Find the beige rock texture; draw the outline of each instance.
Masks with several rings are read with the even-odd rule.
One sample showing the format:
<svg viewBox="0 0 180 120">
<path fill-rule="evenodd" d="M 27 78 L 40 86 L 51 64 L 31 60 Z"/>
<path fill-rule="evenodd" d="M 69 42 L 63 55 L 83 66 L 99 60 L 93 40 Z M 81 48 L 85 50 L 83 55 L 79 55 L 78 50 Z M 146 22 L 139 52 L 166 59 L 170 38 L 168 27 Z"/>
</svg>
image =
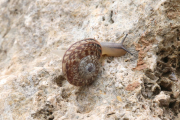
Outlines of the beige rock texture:
<svg viewBox="0 0 180 120">
<path fill-rule="evenodd" d="M 0 114 L 0 120 L 91 120 L 180 120 L 180 97 L 179 93 L 180 89 L 180 0 L 1 0 L 0 3 Z M 90 86 L 77 87 L 69 84 L 62 74 L 62 49 L 69 46 L 75 42 L 87 38 L 94 38 L 101 42 L 111 42 L 120 43 L 125 34 L 129 34 L 124 44 L 134 55 L 127 54 L 121 57 L 102 57 L 102 66 L 96 80 Z"/>
</svg>

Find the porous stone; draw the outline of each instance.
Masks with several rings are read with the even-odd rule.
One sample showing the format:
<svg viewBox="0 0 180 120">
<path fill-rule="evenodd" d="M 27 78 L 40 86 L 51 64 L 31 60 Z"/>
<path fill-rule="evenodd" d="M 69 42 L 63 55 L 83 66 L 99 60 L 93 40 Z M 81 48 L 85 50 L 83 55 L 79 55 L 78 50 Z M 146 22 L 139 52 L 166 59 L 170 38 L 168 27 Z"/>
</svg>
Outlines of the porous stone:
<svg viewBox="0 0 180 120">
<path fill-rule="evenodd" d="M 5 120 L 59 120 L 63 119 L 95 120 L 102 119 L 143 120 L 178 119 L 180 110 L 179 102 L 180 98 L 179 94 L 180 84 L 179 80 L 180 64 L 180 13 L 179 0 L 84 0 L 34 0 L 0 0 L 0 84 L 0 119 Z M 73 86 L 67 82 L 62 73 L 62 57 L 65 49 L 75 42 L 87 38 L 94 38 L 101 42 L 113 42 L 120 43 L 122 39 L 128 32 L 128 36 L 124 44 L 133 54 L 133 56 L 127 53 L 124 57 L 103 57 L 101 69 L 99 74 L 95 82 L 88 86 L 80 87 Z M 138 83 L 130 91 L 125 88 L 129 85 L 133 85 L 133 83 Z M 162 99 L 166 101 L 164 105 Z M 162 92 L 164 96 L 161 98 Z M 158 98 L 157 102 L 154 98 Z"/>
</svg>

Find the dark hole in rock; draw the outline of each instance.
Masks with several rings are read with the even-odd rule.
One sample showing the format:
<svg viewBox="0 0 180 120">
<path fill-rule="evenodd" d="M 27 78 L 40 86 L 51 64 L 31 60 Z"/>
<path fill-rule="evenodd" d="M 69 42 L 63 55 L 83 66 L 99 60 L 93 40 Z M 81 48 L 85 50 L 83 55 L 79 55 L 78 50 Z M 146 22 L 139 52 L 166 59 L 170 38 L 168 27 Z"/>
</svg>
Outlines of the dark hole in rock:
<svg viewBox="0 0 180 120">
<path fill-rule="evenodd" d="M 172 100 L 169 105 L 169 108 L 171 108 L 175 114 L 176 116 L 180 111 L 180 105 L 179 101 L 175 100 Z"/>
<path fill-rule="evenodd" d="M 123 118 L 123 120 L 129 120 L 129 118 Z"/>
<path fill-rule="evenodd" d="M 172 47 L 173 49 L 177 49 L 176 48 L 173 44 Z"/>
<path fill-rule="evenodd" d="M 173 85 L 171 84 L 167 84 L 167 83 L 163 81 L 160 83 L 161 91 L 172 91 L 171 86 Z"/>
<path fill-rule="evenodd" d="M 165 58 L 162 58 L 162 61 L 166 63 L 167 63 L 169 59 L 168 59 L 167 55 Z"/>
<path fill-rule="evenodd" d="M 159 99 L 160 105 L 161 106 L 168 107 L 169 106 L 169 102 L 163 99 L 161 99 L 160 101 Z"/>
<path fill-rule="evenodd" d="M 105 21 L 105 17 L 103 15 L 102 20 L 103 21 Z"/>
<path fill-rule="evenodd" d="M 171 80 L 166 77 L 162 77 L 158 83 L 161 88 L 161 91 L 172 91 L 172 87 L 173 83 Z"/>
<path fill-rule="evenodd" d="M 56 76 L 54 79 L 55 83 L 60 87 L 62 87 L 62 83 L 66 78 L 65 79 L 64 75 L 58 75 L 60 76 Z"/>
<path fill-rule="evenodd" d="M 169 107 L 169 108 L 173 108 L 175 105 L 176 101 L 172 101 L 174 102 L 170 102 Z"/>
<path fill-rule="evenodd" d="M 162 55 L 167 51 L 164 49 L 162 49 L 160 52 L 161 56 Z"/>
<path fill-rule="evenodd" d="M 174 98 L 174 96 L 171 92 L 170 97 L 170 98 Z"/>
<path fill-rule="evenodd" d="M 54 120 L 54 116 L 53 116 L 48 119 L 50 120 Z"/>
<path fill-rule="evenodd" d="M 174 68 L 176 68 L 176 63 L 173 63 L 172 66 Z"/>
<path fill-rule="evenodd" d="M 113 10 L 111 10 L 110 17 L 110 23 L 114 23 L 114 20 L 112 19 L 113 15 Z"/>
<path fill-rule="evenodd" d="M 153 92 L 154 95 L 158 95 L 160 93 L 161 89 L 158 87 L 156 87 Z"/>
<path fill-rule="evenodd" d="M 54 113 L 49 111 L 49 115 L 53 114 L 51 113 Z"/>
</svg>

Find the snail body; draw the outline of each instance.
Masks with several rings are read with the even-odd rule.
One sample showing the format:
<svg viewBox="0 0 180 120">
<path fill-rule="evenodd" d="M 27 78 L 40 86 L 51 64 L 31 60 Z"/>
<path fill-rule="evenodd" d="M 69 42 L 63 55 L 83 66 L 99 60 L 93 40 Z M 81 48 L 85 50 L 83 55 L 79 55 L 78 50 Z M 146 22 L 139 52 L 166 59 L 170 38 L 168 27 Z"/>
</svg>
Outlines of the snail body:
<svg viewBox="0 0 180 120">
<path fill-rule="evenodd" d="M 68 50 L 65 52 L 62 63 L 62 67 L 63 73 L 66 78 L 70 84 L 77 86 L 83 86 L 91 84 L 95 79 L 98 74 L 100 68 L 100 64 L 99 61 L 102 55 L 113 56 L 121 56 L 127 53 L 128 51 L 131 55 L 131 53 L 123 47 L 123 43 L 127 35 L 126 35 L 122 42 L 120 43 L 99 43 L 97 40 L 90 38 L 79 41 L 70 46 Z"/>
</svg>

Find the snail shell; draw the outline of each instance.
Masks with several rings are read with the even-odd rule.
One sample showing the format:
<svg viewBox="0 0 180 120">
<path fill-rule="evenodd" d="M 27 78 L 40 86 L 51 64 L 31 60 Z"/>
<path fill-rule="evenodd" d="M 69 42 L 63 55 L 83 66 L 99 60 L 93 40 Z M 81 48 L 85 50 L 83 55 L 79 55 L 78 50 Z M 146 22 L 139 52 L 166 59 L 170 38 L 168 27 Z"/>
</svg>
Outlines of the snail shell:
<svg viewBox="0 0 180 120">
<path fill-rule="evenodd" d="M 93 39 L 89 38 L 90 39 L 85 39 L 77 42 L 70 46 L 70 48 L 65 52 L 62 63 L 63 63 L 62 66 L 63 73 L 70 84 L 77 86 L 82 86 L 90 84 L 93 82 L 98 74 L 100 67 L 99 59 L 101 58 L 102 52 L 102 48 L 99 42 Z"/>
<path fill-rule="evenodd" d="M 126 54 L 126 52 L 130 53 L 132 56 L 132 53 L 126 49 L 123 45 L 123 43 L 125 40 L 127 36 L 127 33 L 126 35 L 122 41 L 121 43 L 100 43 L 97 41 L 91 38 L 85 39 L 77 42 L 70 46 L 70 48 L 65 52 L 62 63 L 62 67 L 63 73 L 70 84 L 77 86 L 82 86 L 87 85 L 93 82 L 98 74 L 100 67 L 99 59 L 101 58 L 102 54 L 104 55 L 111 56 L 115 56 L 119 57 Z"/>
</svg>

